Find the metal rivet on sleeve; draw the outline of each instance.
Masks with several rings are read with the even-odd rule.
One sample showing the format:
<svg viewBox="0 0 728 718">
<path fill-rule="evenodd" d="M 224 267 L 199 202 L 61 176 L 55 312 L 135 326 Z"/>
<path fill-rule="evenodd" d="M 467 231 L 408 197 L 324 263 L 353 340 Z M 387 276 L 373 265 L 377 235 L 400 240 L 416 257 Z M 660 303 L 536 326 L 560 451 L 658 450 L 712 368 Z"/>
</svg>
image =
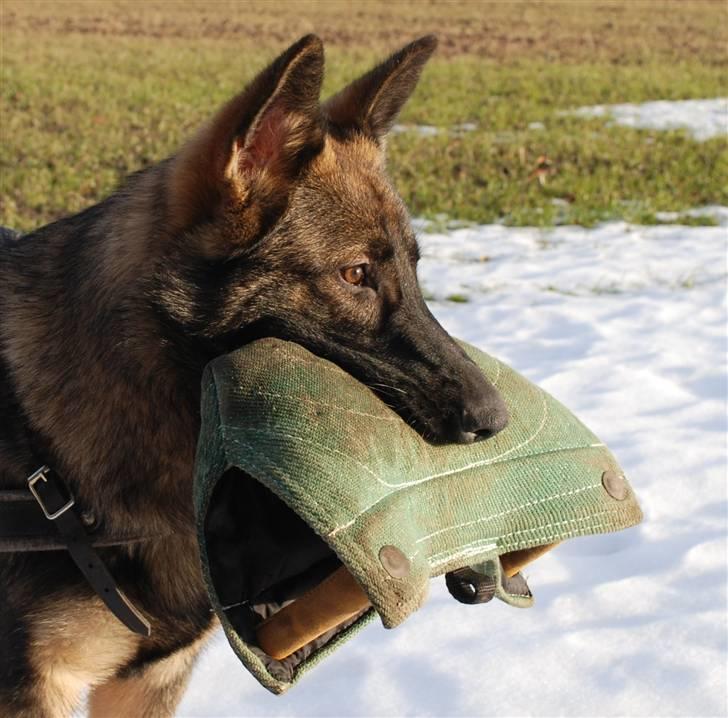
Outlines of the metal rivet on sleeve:
<svg viewBox="0 0 728 718">
<path fill-rule="evenodd" d="M 379 552 L 379 559 L 382 566 L 389 575 L 394 578 L 404 578 L 410 573 L 410 561 L 401 550 L 394 546 L 390 545 L 384 545 Z"/>
<path fill-rule="evenodd" d="M 627 498 L 628 494 L 628 486 L 624 475 L 611 470 L 607 470 L 602 475 L 602 484 L 609 495 L 617 501 L 621 501 Z"/>
</svg>

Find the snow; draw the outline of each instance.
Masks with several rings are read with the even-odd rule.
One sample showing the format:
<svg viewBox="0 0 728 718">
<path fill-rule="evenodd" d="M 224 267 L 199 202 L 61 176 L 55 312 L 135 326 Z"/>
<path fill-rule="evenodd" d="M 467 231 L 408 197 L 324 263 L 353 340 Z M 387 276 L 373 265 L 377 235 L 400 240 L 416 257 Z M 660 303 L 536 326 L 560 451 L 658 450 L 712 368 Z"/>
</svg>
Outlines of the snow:
<svg viewBox="0 0 728 718">
<path fill-rule="evenodd" d="M 629 103 L 588 106 L 578 108 L 565 114 L 573 114 L 584 117 L 606 117 L 621 125 L 637 128 L 662 130 L 685 129 L 696 139 L 701 141 L 728 134 L 728 98 L 712 98 L 675 101 L 663 100 L 640 103 Z M 470 121 L 445 128 L 423 124 L 395 124 L 392 130 L 395 133 L 414 133 L 421 136 L 430 137 L 444 134 L 455 136 L 478 129 L 478 125 Z M 528 128 L 535 131 L 543 130 L 545 126 L 540 120 L 529 123 Z"/>
<path fill-rule="evenodd" d="M 611 116 L 617 124 L 638 128 L 664 130 L 685 128 L 696 139 L 701 141 L 722 135 L 728 134 L 728 98 L 715 98 L 675 101 L 662 100 L 635 104 L 629 103 L 609 105 L 599 105 L 578 108 L 574 114 L 586 117 L 595 117 Z"/>
<path fill-rule="evenodd" d="M 443 128 L 431 125 L 421 124 L 395 124 L 392 128 L 393 134 L 406 133 L 414 133 L 421 136 L 429 137 L 441 134 L 447 134 L 455 136 L 476 130 L 478 126 L 474 123 L 470 122 L 466 122 L 454 125 L 448 128 Z"/>
<path fill-rule="evenodd" d="M 272 697 L 249 676 L 219 633 L 196 668 L 179 716 L 726 716 L 726 267 L 728 208 L 710 208 L 720 227 L 636 226 L 617 221 L 590 229 L 567 227 L 545 230 L 490 225 L 422 235 L 421 280 L 433 312 L 449 331 L 502 358 L 564 402 L 613 449 L 630 478 L 645 511 L 644 524 L 624 532 L 569 541 L 527 568 L 527 575 L 537 603 L 531 610 L 518 610 L 496 601 L 480 606 L 461 606 L 448 596 L 442 579 L 433 580 L 427 605 L 393 632 L 374 624 L 322 662 L 284 696 Z"/>
</svg>

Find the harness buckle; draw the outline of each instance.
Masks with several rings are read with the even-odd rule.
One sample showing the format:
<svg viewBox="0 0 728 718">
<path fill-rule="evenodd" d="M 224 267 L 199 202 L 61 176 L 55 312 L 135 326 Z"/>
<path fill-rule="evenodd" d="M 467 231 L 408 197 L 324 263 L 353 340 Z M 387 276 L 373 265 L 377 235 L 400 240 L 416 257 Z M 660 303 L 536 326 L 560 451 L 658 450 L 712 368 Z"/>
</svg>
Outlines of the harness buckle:
<svg viewBox="0 0 728 718">
<path fill-rule="evenodd" d="M 62 506 L 54 511 L 49 510 L 46 506 L 38 490 L 35 485 L 41 480 L 48 485 L 48 475 L 51 471 L 50 467 L 44 465 L 33 473 L 28 479 L 28 488 L 36 500 L 48 520 L 55 520 L 75 505 L 75 500 L 72 494 L 69 493 L 69 498 Z"/>
</svg>

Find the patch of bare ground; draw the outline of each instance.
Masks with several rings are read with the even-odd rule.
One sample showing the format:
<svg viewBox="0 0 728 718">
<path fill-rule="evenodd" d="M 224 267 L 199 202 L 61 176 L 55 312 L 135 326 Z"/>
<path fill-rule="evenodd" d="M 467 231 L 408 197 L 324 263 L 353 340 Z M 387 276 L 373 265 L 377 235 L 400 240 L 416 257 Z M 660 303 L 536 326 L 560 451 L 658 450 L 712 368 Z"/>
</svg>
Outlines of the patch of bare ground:
<svg viewBox="0 0 728 718">
<path fill-rule="evenodd" d="M 699 57 L 710 65 L 728 65 L 728 7 L 723 0 L 580 0 L 545 2 L 478 2 L 474 0 L 429 1 L 425 0 L 372 0 L 356 5 L 344 0 L 253 0 L 249 2 L 184 2 L 153 0 L 148 2 L 68 1 L 1 0 L 1 31 L 30 33 L 37 38 L 44 35 L 86 35 L 192 39 L 205 38 L 261 46 L 280 46 L 307 32 L 318 32 L 329 46 L 375 50 L 397 46 L 405 38 L 436 31 L 440 37 L 440 54 L 445 57 L 468 55 L 505 61 L 540 58 L 547 61 L 633 63 L 657 57 L 669 61 Z"/>
</svg>

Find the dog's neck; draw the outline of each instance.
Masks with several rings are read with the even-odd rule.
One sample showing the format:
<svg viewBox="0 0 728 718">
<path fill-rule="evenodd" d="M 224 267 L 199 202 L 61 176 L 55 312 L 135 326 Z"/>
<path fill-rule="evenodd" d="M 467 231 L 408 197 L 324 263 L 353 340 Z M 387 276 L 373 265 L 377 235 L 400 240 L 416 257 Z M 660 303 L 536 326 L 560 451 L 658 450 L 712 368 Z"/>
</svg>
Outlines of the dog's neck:
<svg viewBox="0 0 728 718">
<path fill-rule="evenodd" d="M 0 258 L 0 348 L 9 376 L 0 378 L 10 388 L 37 452 L 52 455 L 25 457 L 25 461 L 50 461 L 64 474 L 81 501 L 99 511 L 111 529 L 143 523 L 147 531 L 172 525 L 192 531 L 192 473 L 198 425 L 199 368 L 177 366 L 154 311 L 148 290 L 163 239 L 156 235 L 155 218 L 160 214 L 148 205 L 159 196 L 152 189 L 164 169 L 164 164 L 134 179 L 130 188 L 79 215 L 49 225 L 21 240 Z"/>
</svg>

